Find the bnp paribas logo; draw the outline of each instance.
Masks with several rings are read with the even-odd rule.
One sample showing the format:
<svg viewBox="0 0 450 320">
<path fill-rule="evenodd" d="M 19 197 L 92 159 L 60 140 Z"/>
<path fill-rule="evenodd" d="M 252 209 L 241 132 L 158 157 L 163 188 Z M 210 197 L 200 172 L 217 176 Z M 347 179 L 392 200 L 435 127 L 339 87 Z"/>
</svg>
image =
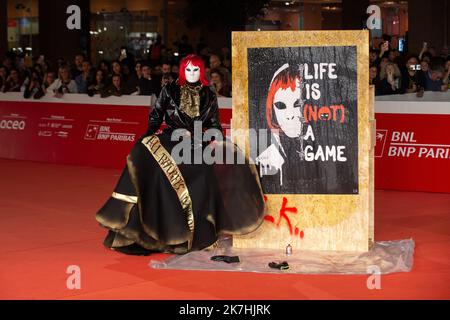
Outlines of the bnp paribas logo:
<svg viewBox="0 0 450 320">
<path fill-rule="evenodd" d="M 79 6 L 75 5 L 69 5 L 71 6 L 67 7 L 66 12 L 69 16 L 68 16 L 66 21 L 66 25 L 69 30 L 80 30 L 81 28 L 81 10 Z"/>
<path fill-rule="evenodd" d="M 376 138 L 375 153 L 375 157 L 378 158 L 383 157 L 386 143 L 388 132 L 388 130 L 382 129 L 377 129 L 376 132 Z"/>
</svg>

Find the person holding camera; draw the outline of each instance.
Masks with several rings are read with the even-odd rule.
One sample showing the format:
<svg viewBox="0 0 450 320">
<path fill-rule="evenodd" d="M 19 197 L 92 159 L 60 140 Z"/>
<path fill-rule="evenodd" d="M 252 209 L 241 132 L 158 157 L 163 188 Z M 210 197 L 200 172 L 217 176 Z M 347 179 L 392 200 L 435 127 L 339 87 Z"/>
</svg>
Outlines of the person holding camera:
<svg viewBox="0 0 450 320">
<path fill-rule="evenodd" d="M 65 94 L 70 93 L 78 93 L 78 91 L 76 83 L 71 77 L 71 75 L 70 70 L 68 66 L 61 66 L 59 70 L 59 78 L 56 80 L 48 87 L 47 92 L 55 93 L 54 94 L 54 96 L 60 98 Z"/>
<path fill-rule="evenodd" d="M 407 58 L 405 66 L 401 71 L 401 93 L 416 93 L 423 89 L 424 85 L 423 72 L 419 63 L 419 58 L 415 55 L 411 55 Z"/>
<path fill-rule="evenodd" d="M 25 86 L 24 93 L 23 95 L 25 99 L 34 98 L 34 99 L 38 99 L 42 98 L 45 94 L 43 86 L 43 81 L 38 71 L 36 70 L 32 70 L 30 76 L 27 80 Z"/>
<path fill-rule="evenodd" d="M 94 78 L 89 84 L 87 91 L 88 96 L 92 97 L 97 94 L 101 94 L 101 92 L 105 89 L 106 85 L 106 77 L 104 72 L 102 69 L 98 69 L 95 74 Z"/>
<path fill-rule="evenodd" d="M 380 95 L 386 95 L 399 94 L 401 85 L 400 86 L 401 79 L 400 75 L 400 71 L 397 66 L 397 65 L 389 61 L 385 66 L 385 67 L 381 69 L 380 76 L 380 84 L 379 82 L 380 90 Z"/>
</svg>

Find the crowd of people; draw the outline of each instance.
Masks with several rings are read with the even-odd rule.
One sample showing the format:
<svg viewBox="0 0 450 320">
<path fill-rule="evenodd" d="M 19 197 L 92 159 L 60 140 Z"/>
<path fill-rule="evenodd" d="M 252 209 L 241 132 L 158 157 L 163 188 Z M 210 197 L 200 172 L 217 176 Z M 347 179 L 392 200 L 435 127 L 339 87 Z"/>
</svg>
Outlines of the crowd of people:
<svg viewBox="0 0 450 320">
<path fill-rule="evenodd" d="M 390 48 L 390 40 L 382 41 L 378 50 L 372 49 L 370 52 L 370 65 L 369 76 L 370 84 L 375 86 L 375 95 L 387 95 L 411 93 L 415 93 L 419 97 L 423 95 L 424 91 L 447 91 L 449 88 L 450 64 L 450 55 L 447 47 L 442 48 L 442 52 L 438 53 L 435 48 L 430 46 L 425 41 L 420 54 L 414 54 L 402 55 L 396 50 Z"/>
<path fill-rule="evenodd" d="M 60 97 L 68 93 L 79 93 L 91 96 L 98 95 L 102 97 L 130 95 L 158 95 L 164 85 L 178 79 L 178 60 L 191 53 L 198 53 L 205 61 L 207 77 L 219 96 L 231 97 L 232 93 L 230 48 L 223 48 L 220 53 L 213 53 L 202 40 L 195 49 L 184 35 L 178 45 L 178 56 L 171 54 L 167 55 L 168 50 L 162 44 L 159 38 L 149 49 L 149 54 L 147 60 L 136 60 L 126 47 L 122 47 L 115 61 L 102 60 L 95 66 L 82 54 L 77 54 L 71 62 L 60 59 L 53 64 L 45 59 L 42 55 L 34 59 L 31 66 L 26 64 L 24 56 L 11 53 L 4 58 L 0 66 L 0 92 L 23 92 L 24 97 L 38 99 L 46 95 Z M 370 49 L 369 83 L 375 86 L 376 95 L 415 93 L 420 96 L 426 91 L 447 91 L 449 87 L 450 65 L 450 56 L 447 46 L 438 54 L 434 48 L 424 43 L 421 53 L 405 55 L 390 47 L 390 40 L 382 41 L 378 49 Z"/>
<path fill-rule="evenodd" d="M 86 94 L 92 97 L 96 95 L 103 97 L 129 95 L 158 95 L 164 85 L 178 78 L 178 60 L 191 53 L 197 53 L 204 59 L 207 66 L 206 75 L 219 97 L 231 97 L 231 71 L 230 52 L 229 48 L 224 48 L 220 54 L 212 53 L 199 45 L 196 50 L 185 42 L 179 45 L 184 45 L 184 49 L 176 58 L 166 59 L 157 41 L 150 49 L 148 60 L 136 60 L 126 47 L 122 47 L 116 60 L 112 61 L 102 60 L 95 66 L 82 54 L 77 54 L 71 62 L 60 59 L 54 64 L 46 60 L 42 55 L 34 59 L 31 66 L 27 66 L 24 55 L 8 54 L 2 61 L 0 67 L 0 92 L 22 92 L 24 97 L 38 99 L 46 95 L 61 97 L 65 94 L 72 93 Z"/>
</svg>

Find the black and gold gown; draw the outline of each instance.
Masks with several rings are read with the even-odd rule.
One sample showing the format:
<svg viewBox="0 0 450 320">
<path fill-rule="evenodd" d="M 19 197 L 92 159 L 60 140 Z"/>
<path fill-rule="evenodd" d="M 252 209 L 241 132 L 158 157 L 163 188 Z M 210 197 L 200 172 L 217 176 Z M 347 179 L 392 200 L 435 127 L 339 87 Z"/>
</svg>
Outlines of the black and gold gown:
<svg viewBox="0 0 450 320">
<path fill-rule="evenodd" d="M 114 250 L 129 254 L 145 255 L 154 252 L 164 252 L 181 254 L 214 246 L 220 234 L 246 234 L 255 230 L 262 224 L 265 206 L 257 169 L 245 159 L 245 164 L 208 164 L 203 161 L 199 164 L 176 163 L 170 153 L 178 141 L 171 141 L 171 134 L 176 129 L 182 128 L 193 134 L 194 121 L 201 121 L 203 130 L 211 128 L 221 130 L 217 97 L 211 88 L 197 84 L 187 84 L 182 87 L 174 82 L 163 88 L 149 117 L 149 125 L 147 133 L 138 140 L 127 158 L 127 163 L 111 196 L 96 215 L 96 219 L 101 225 L 109 230 L 103 245 Z M 212 144 L 217 148 L 229 149 L 235 154 L 240 152 L 236 146 L 229 142 Z M 189 149 L 192 156 L 197 148 L 205 149 L 209 143 L 194 141 Z M 164 120 L 166 127 L 161 133 L 156 134 Z"/>
</svg>

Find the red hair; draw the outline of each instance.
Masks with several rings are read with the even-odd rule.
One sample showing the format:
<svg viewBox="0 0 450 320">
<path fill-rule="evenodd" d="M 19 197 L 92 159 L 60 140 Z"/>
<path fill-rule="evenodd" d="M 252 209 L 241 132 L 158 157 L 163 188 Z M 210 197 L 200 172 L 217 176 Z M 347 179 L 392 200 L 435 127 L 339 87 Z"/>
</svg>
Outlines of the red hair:
<svg viewBox="0 0 450 320">
<path fill-rule="evenodd" d="M 284 90 L 288 88 L 295 92 L 296 86 L 296 80 L 302 81 L 298 74 L 294 74 L 288 70 L 284 70 L 277 75 L 274 79 L 270 86 L 266 102 L 266 117 L 269 129 L 274 130 L 280 129 L 279 125 L 273 123 L 272 115 L 273 113 L 274 97 L 276 93 L 280 88 Z"/>
<path fill-rule="evenodd" d="M 179 76 L 178 81 L 181 86 L 185 85 L 187 81 L 186 82 L 185 70 L 188 64 L 190 63 L 194 66 L 199 67 L 200 71 L 200 77 L 199 81 L 205 86 L 209 86 L 209 82 L 206 78 L 205 71 L 205 66 L 203 61 L 199 56 L 192 54 L 187 56 L 181 60 L 180 65 Z"/>
</svg>

